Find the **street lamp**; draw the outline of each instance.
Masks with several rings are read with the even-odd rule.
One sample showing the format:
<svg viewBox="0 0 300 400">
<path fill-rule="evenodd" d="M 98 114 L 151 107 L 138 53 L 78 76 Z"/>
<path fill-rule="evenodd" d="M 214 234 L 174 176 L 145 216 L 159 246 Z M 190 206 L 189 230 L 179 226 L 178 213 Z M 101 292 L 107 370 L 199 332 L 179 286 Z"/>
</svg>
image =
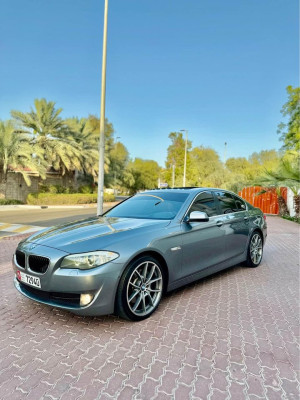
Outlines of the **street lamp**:
<svg viewBox="0 0 300 400">
<path fill-rule="evenodd" d="M 116 180 L 117 176 L 116 169 L 114 171 L 114 195 L 116 195 Z M 117 135 L 116 140 L 122 138 L 118 136 Z M 117 141 L 116 144 L 118 143 Z"/>
<path fill-rule="evenodd" d="M 187 153 L 187 145 L 188 135 L 188 131 L 184 129 L 182 129 L 181 132 L 185 132 L 186 137 L 185 138 L 185 146 L 184 161 L 184 165 L 183 182 L 183 187 L 187 186 L 186 185 L 186 169 Z"/>
<path fill-rule="evenodd" d="M 97 209 L 97 214 L 98 216 L 103 214 L 103 207 L 104 185 L 104 161 L 105 139 L 105 105 L 106 83 L 106 66 L 107 44 L 107 27 L 108 5 L 108 0 L 105 0 L 104 13 L 103 43 L 102 68 L 101 98 L 100 121 L 100 129 L 99 152 L 99 157 L 98 180 L 98 186 Z"/>
<path fill-rule="evenodd" d="M 173 159 L 172 170 L 172 188 L 174 188 L 175 184 L 175 164 Z"/>
</svg>

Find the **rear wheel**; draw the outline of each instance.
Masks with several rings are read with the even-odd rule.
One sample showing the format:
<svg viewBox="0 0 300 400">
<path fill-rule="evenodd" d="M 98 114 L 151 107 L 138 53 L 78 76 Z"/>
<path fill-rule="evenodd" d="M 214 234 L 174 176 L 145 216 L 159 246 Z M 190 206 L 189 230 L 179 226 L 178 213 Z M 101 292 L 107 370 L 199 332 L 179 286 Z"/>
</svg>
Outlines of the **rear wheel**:
<svg viewBox="0 0 300 400">
<path fill-rule="evenodd" d="M 253 268 L 258 267 L 261 262 L 263 254 L 263 242 L 261 234 L 259 232 L 255 231 L 251 236 L 249 243 L 247 255 L 246 265 L 249 267 Z"/>
<path fill-rule="evenodd" d="M 117 313 L 122 317 L 129 320 L 138 321 L 147 318 L 155 311 L 159 304 L 163 293 L 164 279 L 162 268 L 157 260 L 149 256 L 143 256 L 136 260 L 127 267 L 121 279 L 118 289 L 116 299 L 116 305 Z"/>
</svg>

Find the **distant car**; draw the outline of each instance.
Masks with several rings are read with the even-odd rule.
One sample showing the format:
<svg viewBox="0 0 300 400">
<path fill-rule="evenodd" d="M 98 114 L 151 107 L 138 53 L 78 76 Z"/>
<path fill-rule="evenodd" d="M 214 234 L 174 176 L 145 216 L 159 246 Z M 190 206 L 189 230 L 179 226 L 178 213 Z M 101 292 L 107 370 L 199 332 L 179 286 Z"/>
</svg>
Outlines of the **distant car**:
<svg viewBox="0 0 300 400">
<path fill-rule="evenodd" d="M 179 188 L 175 189 L 153 190 L 140 193 L 124 201 L 101 216 L 62 225 L 34 234 L 19 244 L 13 258 L 13 265 L 15 273 L 14 283 L 19 292 L 31 299 L 46 304 L 71 311 L 80 315 L 101 315 L 115 313 L 126 319 L 138 321 L 148 317 L 156 310 L 164 293 L 239 263 L 244 263 L 249 267 L 257 267 L 262 259 L 267 230 L 265 217 L 260 209 L 254 207 L 235 194 L 222 189 L 200 188 Z"/>
</svg>

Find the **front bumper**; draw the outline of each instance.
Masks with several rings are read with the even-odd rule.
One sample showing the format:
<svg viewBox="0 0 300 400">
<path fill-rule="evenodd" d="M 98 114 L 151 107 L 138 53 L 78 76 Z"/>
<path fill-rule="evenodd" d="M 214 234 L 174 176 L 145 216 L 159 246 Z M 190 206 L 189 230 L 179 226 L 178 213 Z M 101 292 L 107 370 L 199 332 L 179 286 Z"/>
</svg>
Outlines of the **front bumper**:
<svg viewBox="0 0 300 400">
<path fill-rule="evenodd" d="M 86 316 L 94 316 L 111 314 L 114 312 L 115 296 L 119 281 L 123 268 L 122 264 L 111 262 L 94 269 L 84 271 L 73 269 L 66 269 L 56 268 L 51 263 L 46 273 L 44 274 L 35 273 L 18 265 L 14 256 L 13 263 L 13 267 L 15 274 L 19 271 L 23 272 L 32 276 L 40 278 L 41 285 L 41 289 L 32 287 L 18 280 L 16 274 L 14 279 L 14 284 L 17 290 L 23 295 L 32 300 L 55 307 L 67 310 L 79 315 Z M 93 300 L 86 306 L 80 306 L 79 301 L 80 294 L 89 293 L 94 295 Z"/>
</svg>

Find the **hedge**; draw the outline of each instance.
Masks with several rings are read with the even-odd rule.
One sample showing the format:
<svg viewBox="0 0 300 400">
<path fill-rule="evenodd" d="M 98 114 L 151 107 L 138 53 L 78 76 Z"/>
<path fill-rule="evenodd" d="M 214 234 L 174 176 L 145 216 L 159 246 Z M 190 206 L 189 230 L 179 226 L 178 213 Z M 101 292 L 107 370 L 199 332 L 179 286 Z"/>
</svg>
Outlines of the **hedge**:
<svg viewBox="0 0 300 400">
<path fill-rule="evenodd" d="M 86 204 L 97 203 L 97 194 L 93 193 L 94 194 L 83 194 L 79 193 L 71 194 L 63 194 L 41 193 L 32 193 L 27 196 L 27 204 L 34 205 L 67 205 Z M 111 202 L 115 200 L 114 195 L 110 194 L 104 193 L 104 202 Z"/>
<path fill-rule="evenodd" d="M 0 199 L 0 205 L 15 205 L 24 204 L 23 202 L 15 199 Z"/>
</svg>

